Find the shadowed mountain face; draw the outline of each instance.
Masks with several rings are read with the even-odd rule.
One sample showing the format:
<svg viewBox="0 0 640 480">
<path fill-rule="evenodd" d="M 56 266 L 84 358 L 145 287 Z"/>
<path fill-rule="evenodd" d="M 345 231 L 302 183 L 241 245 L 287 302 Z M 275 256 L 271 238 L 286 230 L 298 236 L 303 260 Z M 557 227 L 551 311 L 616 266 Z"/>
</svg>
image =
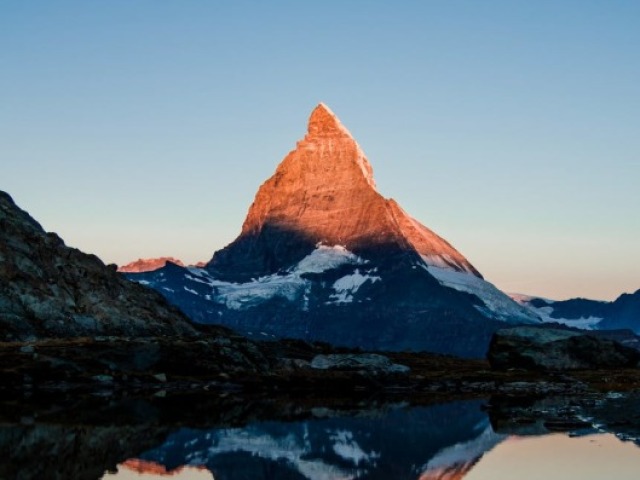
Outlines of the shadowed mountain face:
<svg viewBox="0 0 640 480">
<path fill-rule="evenodd" d="M 214 255 L 204 269 L 184 268 L 171 264 L 154 272 L 127 274 L 130 278 L 155 288 L 197 322 L 221 324 L 258 338 L 292 337 L 366 349 L 432 351 L 474 357 L 484 356 L 491 334 L 505 323 L 536 323 L 540 320 L 534 313 L 516 303 L 484 279 L 468 260 L 447 242 L 406 213 L 394 200 L 386 199 L 376 191 L 371 167 L 360 147 L 333 113 L 321 103 L 311 114 L 307 134 L 277 167 L 275 174 L 260 187 L 237 239 Z"/>
<path fill-rule="evenodd" d="M 600 324 L 600 328 L 614 329 L 627 328 L 633 330 L 635 333 L 640 334 L 640 289 L 632 294 L 623 294 L 614 301 L 611 305 L 610 310 Z"/>
<path fill-rule="evenodd" d="M 0 191 L 0 340 L 14 340 L 47 337 L 69 337 L 87 335 L 115 335 L 138 336 L 171 335 L 196 335 L 195 331 L 186 317 L 157 293 L 128 281 L 115 271 L 115 266 L 105 266 L 97 257 L 66 246 L 56 234 L 45 232 L 37 222 L 17 206 L 8 194 Z"/>
<path fill-rule="evenodd" d="M 160 270 L 132 276 L 135 280 L 151 285 L 177 305 L 196 322 L 222 324 L 256 339 L 266 339 L 284 337 L 326 342 L 338 345 L 374 350 L 396 350 L 444 352 L 465 357 L 484 357 L 493 331 L 504 327 L 505 322 L 486 318 L 479 309 L 481 301 L 473 295 L 443 286 L 422 268 L 416 266 L 404 255 L 398 253 L 376 263 L 359 263 L 360 257 L 353 256 L 343 263 L 334 259 L 336 267 L 327 269 L 328 259 L 322 259 L 317 272 L 306 264 L 311 263 L 307 257 L 297 265 L 308 269 L 301 273 L 295 269 L 287 274 L 277 274 L 257 281 L 238 284 L 220 281 L 198 269 L 186 269 L 170 264 Z M 335 255 L 335 249 L 318 249 L 311 257 Z M 341 256 L 349 254 L 339 250 Z"/>
</svg>

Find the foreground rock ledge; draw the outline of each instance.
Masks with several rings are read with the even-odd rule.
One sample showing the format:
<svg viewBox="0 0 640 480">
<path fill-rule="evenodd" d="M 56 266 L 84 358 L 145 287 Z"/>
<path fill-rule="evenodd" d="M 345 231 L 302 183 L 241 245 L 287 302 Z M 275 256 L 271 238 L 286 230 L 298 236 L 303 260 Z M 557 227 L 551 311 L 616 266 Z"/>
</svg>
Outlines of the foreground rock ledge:
<svg viewBox="0 0 640 480">
<path fill-rule="evenodd" d="M 516 327 L 496 331 L 489 346 L 488 359 L 492 368 L 499 369 L 519 368 L 530 369 L 565 370 L 631 368 L 638 367 L 640 360 L 640 352 L 612 340 L 596 337 L 585 333 L 565 330 L 533 327 Z"/>
</svg>

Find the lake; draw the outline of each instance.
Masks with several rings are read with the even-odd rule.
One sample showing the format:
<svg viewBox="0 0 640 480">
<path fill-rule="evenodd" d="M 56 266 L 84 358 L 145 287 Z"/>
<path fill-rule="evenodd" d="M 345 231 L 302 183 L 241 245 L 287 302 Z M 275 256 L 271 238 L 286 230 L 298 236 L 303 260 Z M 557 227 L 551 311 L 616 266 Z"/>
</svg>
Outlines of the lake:
<svg viewBox="0 0 640 480">
<path fill-rule="evenodd" d="M 29 479 L 61 478 L 118 480 L 171 478 L 177 480 L 294 479 L 322 480 L 345 479 L 481 480 L 600 479 L 637 479 L 640 472 L 640 456 L 635 423 L 602 416 L 602 411 L 614 411 L 625 418 L 637 418 L 634 401 L 615 395 L 582 402 L 571 399 L 540 400 L 534 405 L 510 399 L 498 408 L 496 398 L 412 403 L 395 398 L 391 401 L 361 398 L 352 402 L 302 399 L 247 399 L 214 395 L 189 397 L 115 400 L 102 398 L 66 399 L 57 404 L 9 405 L 21 416 L 13 423 L 5 418 L 0 441 L 3 458 L 2 478 Z M 24 415 L 31 408 L 33 416 Z M 561 423 L 557 416 L 567 417 Z"/>
</svg>

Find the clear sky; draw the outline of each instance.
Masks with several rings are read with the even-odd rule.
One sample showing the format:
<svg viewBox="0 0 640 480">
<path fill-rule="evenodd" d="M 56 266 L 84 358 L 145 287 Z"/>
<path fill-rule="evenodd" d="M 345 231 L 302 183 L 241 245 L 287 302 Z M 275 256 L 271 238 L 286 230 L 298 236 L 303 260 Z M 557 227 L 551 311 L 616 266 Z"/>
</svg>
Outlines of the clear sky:
<svg viewBox="0 0 640 480">
<path fill-rule="evenodd" d="M 371 161 L 380 193 L 396 199 L 411 214 L 450 241 L 490 280 L 504 290 L 561 298 L 576 296 L 606 299 L 640 288 L 640 2 L 634 0 L 376 1 L 162 1 L 152 0 L 66 1 L 4 0 L 0 4 L 0 186 L 49 230 L 58 232 L 70 245 L 98 254 L 105 262 L 125 263 L 140 257 L 171 255 L 190 262 L 209 259 L 214 251 L 235 239 L 256 190 L 305 131 L 308 114 L 320 100 L 330 106 L 354 135 Z"/>
</svg>

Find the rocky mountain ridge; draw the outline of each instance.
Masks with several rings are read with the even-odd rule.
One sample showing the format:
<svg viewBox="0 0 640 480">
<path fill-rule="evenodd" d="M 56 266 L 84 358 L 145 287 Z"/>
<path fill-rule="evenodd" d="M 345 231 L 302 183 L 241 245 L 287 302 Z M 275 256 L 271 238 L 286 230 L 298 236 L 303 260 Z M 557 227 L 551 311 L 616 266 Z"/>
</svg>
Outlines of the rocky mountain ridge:
<svg viewBox="0 0 640 480">
<path fill-rule="evenodd" d="M 171 263 L 183 267 L 191 266 L 192 267 L 203 268 L 207 262 L 198 262 L 192 265 L 187 265 L 179 259 L 170 256 L 166 257 L 149 258 L 143 259 L 141 258 L 124 265 L 118 266 L 118 272 L 125 273 L 142 273 L 156 270 L 163 267 L 168 263 Z"/>
<path fill-rule="evenodd" d="M 19 208 L 7 193 L 0 191 L 0 339 L 5 341 L 49 337 L 72 337 L 86 335 L 107 335 L 152 336 L 158 335 L 195 336 L 197 332 L 192 323 L 176 308 L 171 306 L 160 294 L 128 281 L 116 272 L 115 265 L 107 266 L 97 257 L 67 246 L 56 233 L 48 233 L 27 213 Z"/>
<path fill-rule="evenodd" d="M 173 263 L 182 267 L 186 266 L 182 261 L 173 257 L 160 257 L 156 258 L 139 259 L 124 265 L 118 266 L 118 272 L 137 273 L 156 270 L 165 266 L 169 262 Z"/>
<path fill-rule="evenodd" d="M 565 324 L 569 326 L 591 330 L 620 329 L 627 329 L 632 331 L 636 334 L 640 334 L 640 289 L 633 293 L 624 293 L 612 302 L 576 298 L 558 301 L 532 296 L 517 294 L 511 294 L 512 298 L 538 315 L 544 322 Z"/>
</svg>

